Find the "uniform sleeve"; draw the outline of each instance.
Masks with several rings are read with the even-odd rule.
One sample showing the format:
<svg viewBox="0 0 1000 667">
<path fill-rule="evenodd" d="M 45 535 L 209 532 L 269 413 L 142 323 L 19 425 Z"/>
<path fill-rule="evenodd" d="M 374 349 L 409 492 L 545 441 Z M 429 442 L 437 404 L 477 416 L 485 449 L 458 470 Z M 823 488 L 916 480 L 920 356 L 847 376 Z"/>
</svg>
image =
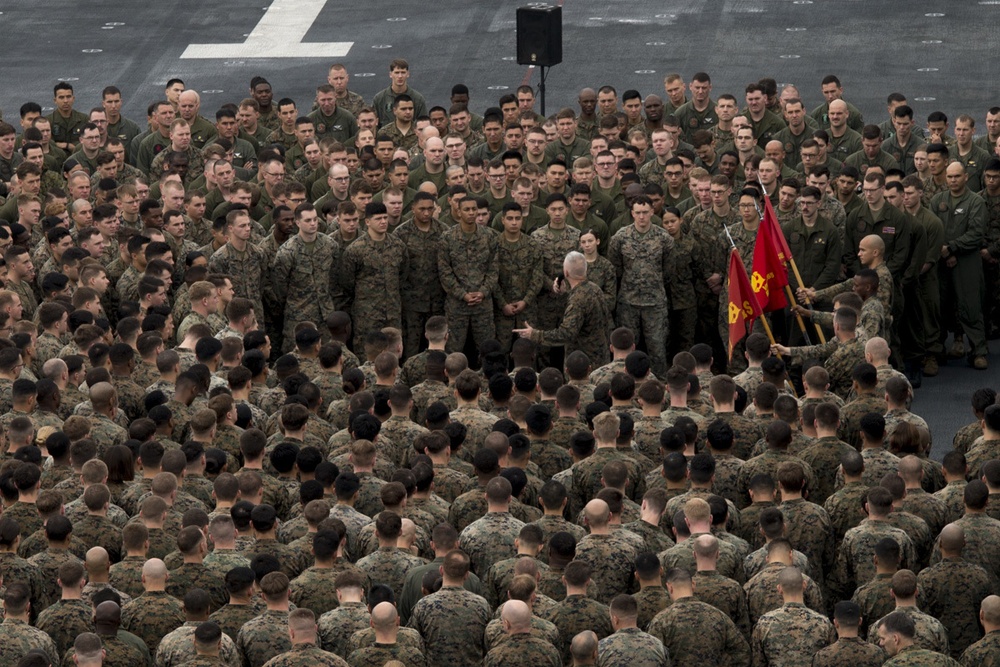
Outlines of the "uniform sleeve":
<svg viewBox="0 0 1000 667">
<path fill-rule="evenodd" d="M 353 301 L 355 292 L 358 263 L 356 256 L 359 252 L 351 250 L 357 245 L 357 241 L 345 250 L 340 264 L 339 273 L 339 281 L 340 285 L 346 294 L 349 300 Z"/>
<path fill-rule="evenodd" d="M 740 634 L 735 625 L 727 618 L 726 647 L 724 653 L 729 656 L 729 667 L 737 667 L 750 664 L 754 667 L 767 667 L 768 663 L 763 644 L 763 625 L 759 622 L 753 631 L 750 643 Z"/>
<path fill-rule="evenodd" d="M 960 255 L 975 253 L 980 250 L 987 224 L 987 213 L 985 204 L 979 196 L 971 196 L 964 199 L 968 210 L 966 214 L 968 222 L 964 233 L 947 244 L 954 253 Z"/>
<path fill-rule="evenodd" d="M 840 546 L 832 570 L 827 578 L 827 584 L 830 590 L 833 599 L 847 599 L 852 593 L 854 589 L 852 580 L 853 576 L 850 570 L 850 557 L 848 545 L 845 539 Z"/>
<path fill-rule="evenodd" d="M 292 253 L 288 250 L 283 249 L 278 252 L 273 266 L 271 279 L 273 292 L 278 303 L 285 304 L 288 293 L 288 282 L 292 268 Z"/>
<path fill-rule="evenodd" d="M 800 364 L 803 359 L 816 358 L 824 360 L 830 356 L 839 346 L 839 341 L 835 338 L 830 340 L 826 343 L 808 346 L 794 347 L 790 348 L 791 356 L 797 359 Z"/>
<path fill-rule="evenodd" d="M 544 287 L 544 257 L 541 251 L 540 244 L 536 244 L 536 248 L 532 254 L 532 263 L 530 267 L 530 276 L 527 283 L 526 292 L 523 297 L 525 304 L 530 306 L 535 300 Z M 500 293 L 498 288 L 497 293 Z"/>
<path fill-rule="evenodd" d="M 857 255 L 859 241 L 857 227 L 859 212 L 865 207 L 858 207 L 848 215 L 845 222 L 844 227 L 843 264 L 854 273 L 857 273 L 861 268 L 859 259 Z"/>
<path fill-rule="evenodd" d="M 852 290 L 853 283 L 851 279 L 840 282 L 822 289 L 817 290 L 815 296 L 814 303 L 830 300 L 831 301 L 839 293 Z"/>
<path fill-rule="evenodd" d="M 620 280 L 623 274 L 623 260 L 621 251 L 622 237 L 617 234 L 611 238 L 608 254 L 608 258 L 615 269 L 617 279 Z"/>
<path fill-rule="evenodd" d="M 466 290 L 459 282 L 452 265 L 451 247 L 447 239 L 443 238 L 441 242 L 441 246 L 437 255 L 439 277 L 441 285 L 445 292 L 453 299 L 460 300 L 464 297 Z"/>
<path fill-rule="evenodd" d="M 479 291 L 483 292 L 484 300 L 488 300 L 499 290 L 498 242 L 494 239 L 490 238 L 488 241 L 488 248 L 487 267 L 484 273 L 484 279 Z"/>
<path fill-rule="evenodd" d="M 585 305 L 581 303 L 580 294 L 573 294 L 570 298 L 563 316 L 558 328 L 552 330 L 537 332 L 533 338 L 537 343 L 553 346 L 564 345 L 575 340 L 586 318 L 586 310 Z"/>
</svg>

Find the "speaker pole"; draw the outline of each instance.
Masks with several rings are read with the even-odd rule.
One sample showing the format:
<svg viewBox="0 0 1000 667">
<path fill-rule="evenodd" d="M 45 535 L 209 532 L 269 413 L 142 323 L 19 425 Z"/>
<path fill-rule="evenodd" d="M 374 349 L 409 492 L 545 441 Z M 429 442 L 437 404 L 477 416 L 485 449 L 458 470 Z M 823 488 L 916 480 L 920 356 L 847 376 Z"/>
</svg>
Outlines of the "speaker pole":
<svg viewBox="0 0 1000 667">
<path fill-rule="evenodd" d="M 539 93 L 541 100 L 541 114 L 543 117 L 546 116 L 545 104 L 545 85 L 546 69 L 544 65 L 540 66 L 541 74 L 541 78 L 539 86 Z"/>
</svg>

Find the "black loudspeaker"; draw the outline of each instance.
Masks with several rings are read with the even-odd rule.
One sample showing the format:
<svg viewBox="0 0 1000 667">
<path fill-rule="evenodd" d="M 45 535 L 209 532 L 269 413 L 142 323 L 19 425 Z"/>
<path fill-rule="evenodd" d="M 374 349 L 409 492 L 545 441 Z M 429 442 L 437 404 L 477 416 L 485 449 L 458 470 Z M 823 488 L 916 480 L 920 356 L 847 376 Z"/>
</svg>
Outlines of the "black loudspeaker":
<svg viewBox="0 0 1000 667">
<path fill-rule="evenodd" d="M 562 8 L 558 6 L 543 6 L 541 7 L 519 7 L 516 12 L 517 34 L 517 64 L 550 67 L 562 62 Z"/>
</svg>

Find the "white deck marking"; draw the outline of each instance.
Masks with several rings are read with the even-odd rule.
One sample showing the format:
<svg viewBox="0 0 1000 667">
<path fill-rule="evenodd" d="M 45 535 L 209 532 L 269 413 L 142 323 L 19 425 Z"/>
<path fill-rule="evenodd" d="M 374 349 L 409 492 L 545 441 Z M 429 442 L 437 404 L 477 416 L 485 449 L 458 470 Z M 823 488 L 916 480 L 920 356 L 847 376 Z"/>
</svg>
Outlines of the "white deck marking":
<svg viewBox="0 0 1000 667">
<path fill-rule="evenodd" d="M 281 58 L 337 58 L 346 56 L 354 43 L 350 42 L 303 42 L 306 34 L 326 4 L 326 0 L 277 0 L 267 9 L 257 25 L 242 43 L 214 44 L 190 44 L 179 58 L 184 59 Z"/>
</svg>

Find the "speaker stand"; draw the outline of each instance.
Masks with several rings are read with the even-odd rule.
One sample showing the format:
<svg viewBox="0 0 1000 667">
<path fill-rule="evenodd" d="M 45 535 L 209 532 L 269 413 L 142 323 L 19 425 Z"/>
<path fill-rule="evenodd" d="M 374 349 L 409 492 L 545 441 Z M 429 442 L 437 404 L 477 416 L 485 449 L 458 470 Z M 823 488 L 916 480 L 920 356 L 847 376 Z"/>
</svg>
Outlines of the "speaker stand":
<svg viewBox="0 0 1000 667">
<path fill-rule="evenodd" d="M 541 76 L 539 86 L 539 94 L 541 101 L 541 114 L 543 117 L 546 116 L 545 98 L 545 90 L 546 68 L 545 66 L 540 66 L 540 70 Z"/>
</svg>

